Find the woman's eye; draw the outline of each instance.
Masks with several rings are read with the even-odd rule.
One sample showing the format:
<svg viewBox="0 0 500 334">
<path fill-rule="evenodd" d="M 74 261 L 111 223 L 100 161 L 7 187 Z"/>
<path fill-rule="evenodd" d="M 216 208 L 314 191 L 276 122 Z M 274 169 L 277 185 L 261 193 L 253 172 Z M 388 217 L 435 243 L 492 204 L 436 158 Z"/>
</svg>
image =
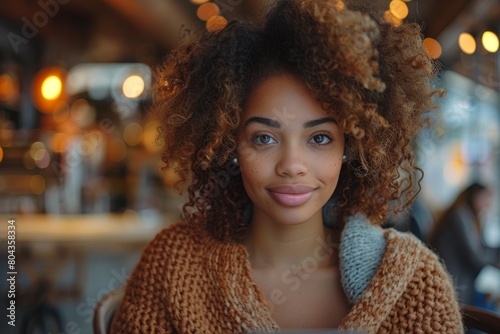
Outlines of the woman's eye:
<svg viewBox="0 0 500 334">
<path fill-rule="evenodd" d="M 319 144 L 322 145 L 327 144 L 331 142 L 331 140 L 330 136 L 323 134 L 318 134 L 320 135 L 316 135 L 311 139 L 315 144 Z"/>
<path fill-rule="evenodd" d="M 266 145 L 270 144 L 275 143 L 275 141 L 271 136 L 267 135 L 257 135 L 252 138 L 252 142 L 255 144 L 260 145 Z"/>
</svg>

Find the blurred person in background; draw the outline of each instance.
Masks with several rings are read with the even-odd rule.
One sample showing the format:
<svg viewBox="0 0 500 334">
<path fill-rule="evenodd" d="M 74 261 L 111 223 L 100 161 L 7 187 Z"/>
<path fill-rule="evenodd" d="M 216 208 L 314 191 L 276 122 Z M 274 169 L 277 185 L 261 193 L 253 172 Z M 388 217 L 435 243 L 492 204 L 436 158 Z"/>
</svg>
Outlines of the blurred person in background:
<svg viewBox="0 0 500 334">
<path fill-rule="evenodd" d="M 483 268 L 488 265 L 500 266 L 500 248 L 494 248 L 486 246 L 482 237 L 482 227 L 481 217 L 491 207 L 493 200 L 493 194 L 489 188 L 479 183 L 473 183 L 458 194 L 454 202 L 446 209 L 436 225 L 430 240 L 431 245 L 444 261 L 447 268 L 454 279 L 460 302 L 466 304 L 473 305 L 475 293 L 474 284 L 476 279 Z"/>
</svg>

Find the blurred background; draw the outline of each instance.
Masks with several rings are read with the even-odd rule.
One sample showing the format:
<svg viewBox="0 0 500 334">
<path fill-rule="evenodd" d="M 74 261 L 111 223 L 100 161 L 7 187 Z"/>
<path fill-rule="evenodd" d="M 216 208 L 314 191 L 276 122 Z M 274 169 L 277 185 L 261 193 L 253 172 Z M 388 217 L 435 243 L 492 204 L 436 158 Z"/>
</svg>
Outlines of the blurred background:
<svg viewBox="0 0 500 334">
<path fill-rule="evenodd" d="M 162 144 L 155 140 L 157 123 L 148 118 L 148 107 L 151 103 L 150 87 L 154 84 L 155 70 L 167 53 L 198 29 L 215 29 L 233 18 L 255 19 L 272 0 L 19 0 L 0 3 L 0 219 L 1 261 L 0 300 L 3 311 L 15 299 L 15 328 L 9 325 L 9 309 L 0 322 L 0 333 L 91 333 L 92 308 L 106 293 L 124 284 L 146 243 L 162 228 L 178 220 L 184 198 L 171 189 L 177 178 L 174 172 L 161 170 L 160 153 Z M 386 10 L 386 19 L 397 26 L 403 21 L 421 24 L 426 51 L 443 66 L 436 84 L 447 90 L 447 95 L 440 101 L 441 113 L 432 127 L 421 134 L 415 144 L 418 160 L 425 173 L 421 193 L 417 199 L 423 240 L 428 236 L 440 214 L 452 203 L 459 191 L 476 180 L 492 189 L 493 203 L 482 215 L 484 242 L 491 247 L 500 247 L 499 197 L 500 183 L 500 55 L 498 37 L 500 33 L 500 0 L 494 0 L 375 0 L 376 5 Z M 500 308 L 500 272 L 493 266 L 486 266 L 476 280 L 477 304 L 498 312 Z M 8 246 L 10 226 L 15 226 L 15 262 L 9 262 Z M 16 279 L 14 298 L 8 297 L 13 288 L 8 279 L 13 275 Z M 410 228 L 402 220 L 395 225 L 404 230 Z"/>
</svg>

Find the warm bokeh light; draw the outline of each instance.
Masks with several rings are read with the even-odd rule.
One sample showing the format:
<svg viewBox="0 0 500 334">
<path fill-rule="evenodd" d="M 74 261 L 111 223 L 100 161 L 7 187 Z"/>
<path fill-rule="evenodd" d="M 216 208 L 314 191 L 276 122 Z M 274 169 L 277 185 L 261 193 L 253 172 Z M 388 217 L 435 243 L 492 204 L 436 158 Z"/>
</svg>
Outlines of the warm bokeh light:
<svg viewBox="0 0 500 334">
<path fill-rule="evenodd" d="M 19 86 L 17 81 L 9 73 L 5 73 L 0 75 L 0 101 L 4 101 L 8 103 L 11 103 L 17 99 L 19 95 Z"/>
<path fill-rule="evenodd" d="M 206 23 L 206 27 L 207 31 L 213 32 L 218 31 L 224 28 L 227 24 L 227 19 L 222 16 L 216 15 L 214 15 L 209 18 Z"/>
<path fill-rule="evenodd" d="M 157 121 L 151 121 L 146 124 L 144 128 L 143 143 L 144 147 L 151 153 L 155 153 L 160 151 L 163 147 L 157 142 L 158 130 L 158 129 L 160 125 Z"/>
<path fill-rule="evenodd" d="M 35 175 L 31 177 L 30 182 L 30 187 L 33 193 L 38 195 L 43 193 L 45 190 L 45 180 L 42 176 L 38 175 Z"/>
<path fill-rule="evenodd" d="M 31 147 L 29 152 L 31 157 L 34 159 L 36 152 L 40 150 L 41 149 L 45 149 L 45 145 L 41 142 L 40 141 L 32 143 Z"/>
<path fill-rule="evenodd" d="M 41 87 L 41 92 L 43 97 L 48 100 L 54 100 L 58 98 L 61 94 L 62 90 L 62 82 L 60 78 L 54 75 L 51 75 L 44 80 Z"/>
<path fill-rule="evenodd" d="M 49 165 L 50 161 L 50 155 L 43 142 L 37 141 L 39 142 L 34 142 L 31 146 L 29 151 L 29 155 L 32 159 L 37 167 L 41 168 L 45 168 Z M 25 159 L 25 166 L 26 164 L 26 157 Z"/>
<path fill-rule="evenodd" d="M 459 36 L 458 41 L 459 46 L 462 51 L 463 52 L 467 54 L 472 54 L 475 52 L 476 48 L 476 42 L 473 36 L 470 34 L 466 32 L 462 32 Z"/>
<path fill-rule="evenodd" d="M 47 149 L 43 148 L 41 148 L 34 153 L 32 157 L 35 161 L 35 162 L 39 161 L 44 160 L 46 156 L 48 153 Z"/>
<path fill-rule="evenodd" d="M 210 0 L 190 0 L 193 4 L 200 5 L 205 3 L 209 1 Z"/>
<path fill-rule="evenodd" d="M 37 109 L 46 114 L 51 114 L 55 112 L 62 101 L 63 103 L 67 97 L 64 89 L 65 85 L 66 72 L 62 68 L 56 67 L 49 67 L 41 70 L 36 74 L 32 82 L 32 89 L 33 101 Z"/>
<path fill-rule="evenodd" d="M 499 47 L 499 41 L 498 37 L 494 32 L 490 31 L 485 31 L 482 36 L 482 44 L 485 49 L 489 52 L 494 53 L 498 51 Z"/>
<path fill-rule="evenodd" d="M 423 44 L 425 49 L 427 53 L 432 59 L 436 59 L 440 57 L 442 53 L 442 49 L 440 43 L 435 39 L 429 37 L 424 39 Z"/>
<path fill-rule="evenodd" d="M 468 169 L 466 164 L 463 158 L 462 152 L 460 147 L 460 143 L 454 143 L 450 148 L 450 158 L 443 167 L 443 179 L 447 181 L 450 185 L 451 184 L 457 185 L 463 183 L 466 177 Z"/>
<path fill-rule="evenodd" d="M 137 75 L 132 75 L 125 79 L 125 80 L 122 87 L 123 93 L 127 98 L 131 98 L 131 99 L 139 97 L 144 91 L 145 87 L 145 83 L 143 78 Z"/>
<path fill-rule="evenodd" d="M 124 140 L 128 145 L 133 146 L 137 145 L 141 142 L 143 135 L 143 129 L 141 125 L 137 123 L 133 122 L 126 125 L 123 132 L 123 136 Z"/>
<path fill-rule="evenodd" d="M 0 147 L 0 162 L 2 162 L 4 154 L 3 155 L 3 150 L 1 146 Z"/>
<path fill-rule="evenodd" d="M 390 12 L 397 18 L 402 20 L 403 19 L 407 17 L 409 12 L 407 5 L 403 1 L 399 0 L 392 0 L 390 4 Z"/>
<path fill-rule="evenodd" d="M 402 20 L 396 17 L 388 10 L 384 12 L 384 19 L 388 22 L 397 27 L 398 26 L 400 26 L 402 22 Z"/>
<path fill-rule="evenodd" d="M 200 20 L 206 21 L 211 17 L 219 14 L 219 7 L 214 3 L 209 2 L 200 6 L 197 11 L 197 15 Z"/>
<path fill-rule="evenodd" d="M 34 161 L 36 166 L 43 169 L 43 168 L 47 168 L 50 163 L 50 155 L 48 151 L 44 148 L 39 150 L 35 153 L 35 154 L 33 158 Z"/>
</svg>

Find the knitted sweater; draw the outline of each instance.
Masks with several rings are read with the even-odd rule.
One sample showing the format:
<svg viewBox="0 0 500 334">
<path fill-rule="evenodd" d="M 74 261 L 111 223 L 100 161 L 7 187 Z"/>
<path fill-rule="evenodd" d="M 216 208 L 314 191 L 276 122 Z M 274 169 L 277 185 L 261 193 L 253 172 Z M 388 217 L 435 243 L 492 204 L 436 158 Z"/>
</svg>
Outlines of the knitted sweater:
<svg viewBox="0 0 500 334">
<path fill-rule="evenodd" d="M 279 331 L 279 327 L 272 318 L 263 293 L 251 278 L 251 269 L 246 248 L 240 244 L 219 242 L 203 229 L 184 223 L 178 223 L 159 233 L 147 247 L 128 281 L 124 298 L 115 315 L 111 333 L 234 333 Z M 339 253 L 342 282 L 345 292 L 351 303 L 351 309 L 340 325 L 340 329 L 359 330 L 368 333 L 463 333 L 460 311 L 451 281 L 436 256 L 415 237 L 391 229 L 387 230 L 372 226 L 358 215 L 349 220 L 342 234 Z"/>
</svg>

